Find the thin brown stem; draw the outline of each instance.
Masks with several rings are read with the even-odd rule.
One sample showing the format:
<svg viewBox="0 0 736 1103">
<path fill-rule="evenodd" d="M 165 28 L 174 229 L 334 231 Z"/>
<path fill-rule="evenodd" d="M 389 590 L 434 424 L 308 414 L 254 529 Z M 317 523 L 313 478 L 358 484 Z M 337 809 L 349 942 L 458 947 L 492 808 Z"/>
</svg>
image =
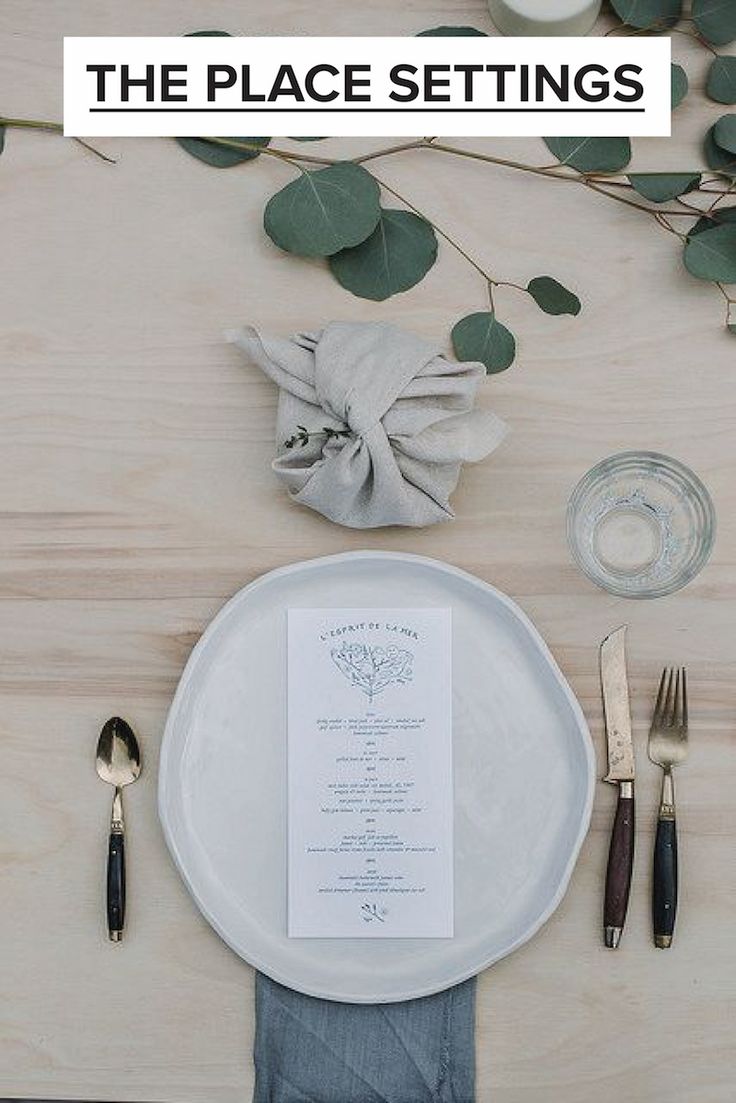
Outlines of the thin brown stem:
<svg viewBox="0 0 736 1103">
<path fill-rule="evenodd" d="M 655 213 L 652 208 L 610 192 L 600 187 L 598 182 L 603 182 L 606 177 L 587 175 L 573 170 L 573 172 L 561 172 L 481 153 L 443 144 L 435 143 L 430 148 L 453 155 L 494 164 L 519 171 L 523 171 L 561 181 L 587 186 L 614 201 L 624 203 L 651 215 Z M 681 216 L 686 212 L 671 210 L 663 213 Z"/>
<path fill-rule="evenodd" d="M 84 139 L 76 137 L 74 140 L 81 146 L 106 163 L 116 164 L 117 163 L 116 159 L 111 157 L 99 150 Z"/>
<path fill-rule="evenodd" d="M 522 285 L 511 281 L 501 280 L 496 282 L 496 286 L 501 287 L 508 287 L 519 291 L 525 294 L 528 294 L 528 289 Z"/>
<path fill-rule="evenodd" d="M 689 213 L 684 211 L 653 208 L 623 196 L 609 191 L 587 177 L 582 177 L 581 181 L 587 184 L 592 190 L 627 206 L 641 211 L 655 217 L 661 215 L 683 216 Z"/>
<path fill-rule="evenodd" d="M 608 37 L 613 35 L 622 36 L 645 36 L 662 34 L 665 30 L 672 34 L 678 34 L 693 39 L 710 51 L 713 55 L 718 56 L 717 50 L 695 29 L 691 30 L 673 26 L 668 27 L 663 20 L 643 28 L 635 28 L 624 25 L 611 27 L 603 37 Z M 692 22 L 692 19 L 685 19 L 684 22 Z"/>
<path fill-rule="evenodd" d="M 546 168 L 529 165 L 525 163 L 461 148 L 447 145 L 443 143 L 433 142 L 428 148 L 452 155 L 493 164 L 538 175 L 565 180 L 574 180 L 575 177 L 563 172 L 558 171 L 554 168 Z M 565 166 L 560 165 L 558 169 L 564 169 Z"/>
<path fill-rule="evenodd" d="M 333 158 L 274 147 L 265 147 L 237 139 L 210 137 L 202 139 L 214 144 L 232 148 L 264 153 L 284 159 L 328 166 L 345 159 L 341 158 Z M 376 159 L 408 150 L 430 147 L 434 140 L 422 138 L 394 145 L 365 153 L 353 158 L 349 158 L 353 163 L 360 164 Z"/>
<path fill-rule="evenodd" d="M 297 168 L 301 168 L 299 162 L 314 163 L 325 165 L 330 165 L 334 163 L 334 159 L 319 158 L 311 155 L 293 154 L 289 151 L 282 150 L 277 148 L 228 138 L 206 137 L 200 140 L 216 145 L 237 150 L 246 151 L 273 157 L 285 162 L 292 164 Z"/>
<path fill-rule="evenodd" d="M 377 183 L 385 190 L 391 194 L 412 211 L 431 225 L 436 232 L 445 240 L 491 285 L 498 285 L 500 281 L 495 279 L 446 231 L 430 218 L 414 204 L 385 181 L 372 174 Z"/>
<path fill-rule="evenodd" d="M 711 43 L 704 38 L 695 27 L 693 19 L 685 19 L 684 22 L 693 23 L 694 30 L 686 30 L 682 28 L 672 28 L 672 33 L 676 33 L 691 38 L 696 41 L 710 52 L 715 57 L 719 56 L 718 52 Z"/>
<path fill-rule="evenodd" d="M 55 132 L 59 133 L 63 133 L 63 124 L 55 122 L 7 117 L 0 117 L 0 126 L 19 128 L 37 129 Z"/>
<path fill-rule="evenodd" d="M 684 244 L 687 242 L 688 238 L 687 234 L 682 233 L 672 226 L 663 213 L 656 212 L 656 220 L 661 227 L 670 233 L 676 236 Z"/>
<path fill-rule="evenodd" d="M 714 282 L 716 286 L 725 300 L 725 326 L 728 328 L 734 324 L 734 316 L 736 304 L 736 299 L 728 293 L 724 285 L 720 282 Z"/>
<path fill-rule="evenodd" d="M 54 133 L 63 133 L 63 124 L 47 121 L 0 117 L 0 126 L 9 128 L 41 130 Z M 116 163 L 115 159 L 105 154 L 96 148 L 87 141 L 76 136 L 73 140 L 102 160 L 108 163 Z"/>
<path fill-rule="evenodd" d="M 371 160 L 380 158 L 404 151 L 431 147 L 437 139 L 434 138 L 423 138 L 418 140 L 402 143 L 367 153 L 353 159 L 355 163 L 360 164 Z"/>
<path fill-rule="evenodd" d="M 372 174 L 377 183 L 420 217 L 430 224 L 434 230 L 466 260 L 476 272 L 484 278 L 487 286 L 491 311 L 495 313 L 494 296 L 494 288 L 507 287 L 515 289 L 524 294 L 528 294 L 527 288 L 512 281 L 497 279 L 492 276 L 445 230 L 441 227 L 414 204 L 385 181 Z"/>
<path fill-rule="evenodd" d="M 734 190 L 736 187 L 736 180 L 732 180 L 729 186 L 726 190 L 719 193 L 714 201 L 710 205 L 707 210 L 708 214 L 716 210 L 719 204 L 728 196 L 733 195 Z"/>
</svg>

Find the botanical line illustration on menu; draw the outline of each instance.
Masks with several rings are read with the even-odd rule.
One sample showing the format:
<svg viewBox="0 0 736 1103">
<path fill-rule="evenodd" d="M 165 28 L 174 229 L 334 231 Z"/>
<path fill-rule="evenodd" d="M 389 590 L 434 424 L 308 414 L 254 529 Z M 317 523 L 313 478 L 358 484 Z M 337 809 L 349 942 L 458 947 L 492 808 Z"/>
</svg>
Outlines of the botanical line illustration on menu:
<svg viewBox="0 0 736 1103">
<path fill-rule="evenodd" d="M 334 663 L 345 677 L 368 696 L 370 702 L 391 684 L 404 684 L 412 680 L 412 665 L 414 656 L 411 651 L 394 646 L 382 647 L 357 642 L 349 644 L 345 643 L 339 648 L 332 648 L 331 655 Z"/>
</svg>

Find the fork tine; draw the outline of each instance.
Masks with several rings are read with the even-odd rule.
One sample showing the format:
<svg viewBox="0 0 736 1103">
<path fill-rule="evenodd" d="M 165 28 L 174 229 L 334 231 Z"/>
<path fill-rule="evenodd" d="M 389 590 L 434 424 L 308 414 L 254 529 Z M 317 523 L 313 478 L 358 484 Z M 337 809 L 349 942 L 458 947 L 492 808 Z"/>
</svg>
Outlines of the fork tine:
<svg viewBox="0 0 736 1103">
<path fill-rule="evenodd" d="M 665 697 L 665 687 L 668 668 L 664 667 L 662 672 L 652 721 L 653 726 L 661 723 L 663 706 Z"/>
<path fill-rule="evenodd" d="M 681 722 L 686 730 L 687 729 L 688 723 L 688 708 L 687 687 L 686 668 L 683 667 L 681 671 L 682 681 L 682 713 Z"/>
<path fill-rule="evenodd" d="M 666 694 L 662 712 L 661 723 L 667 726 L 671 726 L 673 711 L 673 691 L 674 669 L 668 667 L 668 676 Z"/>
<path fill-rule="evenodd" d="M 671 721 L 670 722 L 673 727 L 680 723 L 681 705 L 681 671 L 678 667 L 675 673 L 675 680 L 672 707 Z"/>
</svg>

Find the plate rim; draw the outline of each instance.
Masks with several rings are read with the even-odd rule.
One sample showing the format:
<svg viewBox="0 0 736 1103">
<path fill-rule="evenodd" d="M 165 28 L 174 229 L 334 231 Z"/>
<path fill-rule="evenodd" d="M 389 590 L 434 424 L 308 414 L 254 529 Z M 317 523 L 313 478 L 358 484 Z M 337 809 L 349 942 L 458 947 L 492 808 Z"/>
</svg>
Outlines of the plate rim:
<svg viewBox="0 0 736 1103">
<path fill-rule="evenodd" d="M 526 613 L 513 599 L 480 577 L 444 561 L 414 553 L 373 549 L 358 549 L 301 560 L 274 568 L 257 576 L 227 599 L 207 624 L 185 663 L 168 711 L 160 746 L 157 793 L 157 812 L 166 844 L 175 866 L 197 908 L 215 932 L 242 961 L 284 986 L 307 995 L 336 1002 L 363 1004 L 399 1002 L 431 995 L 450 988 L 480 974 L 530 941 L 548 921 L 564 899 L 590 825 L 596 782 L 596 762 L 594 746 L 582 707 L 539 631 Z M 370 995 L 310 989 L 293 981 L 270 963 L 265 964 L 256 953 L 245 953 L 242 944 L 227 933 L 197 892 L 185 867 L 166 808 L 167 780 L 170 776 L 174 737 L 173 731 L 182 702 L 200 657 L 222 624 L 254 591 L 284 576 L 334 563 L 360 560 L 388 560 L 413 563 L 447 574 L 490 594 L 509 610 L 526 630 L 551 671 L 571 710 L 587 766 L 587 791 L 577 835 L 555 893 L 547 907 L 517 938 L 479 964 L 459 970 L 447 980 L 420 985 L 405 993 Z"/>
</svg>

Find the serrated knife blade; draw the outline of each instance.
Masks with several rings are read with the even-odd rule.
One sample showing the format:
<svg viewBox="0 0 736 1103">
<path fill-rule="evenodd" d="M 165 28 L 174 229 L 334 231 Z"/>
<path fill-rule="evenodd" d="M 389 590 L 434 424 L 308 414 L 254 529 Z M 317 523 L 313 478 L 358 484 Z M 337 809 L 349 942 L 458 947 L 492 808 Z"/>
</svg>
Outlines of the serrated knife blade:
<svg viewBox="0 0 736 1103">
<path fill-rule="evenodd" d="M 603 640 L 600 649 L 600 668 L 607 745 L 608 771 L 603 780 L 613 783 L 634 780 L 635 772 L 629 692 L 625 652 L 626 625 L 618 628 Z"/>
</svg>

